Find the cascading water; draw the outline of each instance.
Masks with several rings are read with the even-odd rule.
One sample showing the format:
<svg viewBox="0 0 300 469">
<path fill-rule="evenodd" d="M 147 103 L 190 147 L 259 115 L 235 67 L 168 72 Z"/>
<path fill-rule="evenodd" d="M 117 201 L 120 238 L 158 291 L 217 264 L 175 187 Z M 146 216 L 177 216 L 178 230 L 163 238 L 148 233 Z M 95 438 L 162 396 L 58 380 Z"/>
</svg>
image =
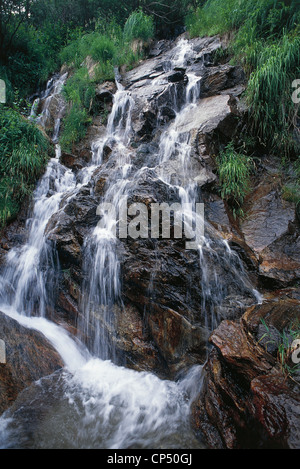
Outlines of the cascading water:
<svg viewBox="0 0 300 469">
<path fill-rule="evenodd" d="M 204 219 L 196 213 L 195 206 L 199 199 L 199 193 L 192 169 L 190 166 L 192 146 L 190 140 L 190 134 L 181 131 L 188 116 L 196 106 L 201 94 L 201 78 L 193 73 L 187 73 L 188 81 L 184 103 L 180 108 L 179 103 L 175 102 L 174 109 L 176 116 L 173 123 L 161 134 L 158 157 L 159 165 L 155 168 L 159 176 L 164 182 L 177 189 L 183 206 L 191 207 L 187 211 L 183 211 L 189 230 L 193 231 L 192 227 L 195 222 L 195 218 L 198 218 L 198 226 L 205 224 L 205 233 L 198 248 L 201 280 L 202 301 L 201 310 L 205 316 L 205 326 L 211 331 L 217 327 L 220 321 L 218 311 L 227 293 L 227 289 L 222 278 L 218 273 L 217 266 L 224 265 L 236 283 L 240 285 L 241 290 L 251 291 L 254 301 L 261 301 L 260 294 L 252 287 L 239 256 L 231 250 L 226 240 L 222 239 Z M 188 40 L 182 39 L 174 50 L 172 61 L 168 66 L 172 68 L 185 67 L 194 52 L 191 44 Z M 174 179 L 174 174 L 169 172 L 169 165 L 176 159 L 177 166 L 178 180 Z"/>
<path fill-rule="evenodd" d="M 50 107 L 53 103 L 57 107 L 58 111 L 55 119 L 52 141 L 57 144 L 60 128 L 61 120 L 64 114 L 65 108 L 65 103 L 61 96 L 61 92 L 64 85 L 68 76 L 67 72 L 63 74 L 52 78 L 48 81 L 46 89 L 34 102 L 32 106 L 31 113 L 29 119 L 45 128 L 50 118 Z M 37 114 L 37 110 L 39 107 L 41 102 L 44 102 L 42 112 L 39 114 Z"/>
<path fill-rule="evenodd" d="M 120 266 L 118 251 L 119 241 L 116 236 L 116 218 L 108 211 L 99 214 L 102 219 L 85 240 L 83 248 L 84 261 L 83 265 L 84 279 L 82 287 L 81 315 L 78 324 L 79 338 L 72 337 L 61 327 L 47 320 L 47 310 L 50 306 L 58 266 L 55 248 L 47 240 L 45 230 L 51 217 L 91 179 L 95 170 L 106 172 L 106 189 L 101 202 L 115 206 L 130 193 L 130 189 L 141 172 L 151 169 L 168 185 L 177 189 L 183 203 L 196 204 L 197 188 L 194 180 L 188 177 L 191 147 L 189 135 L 181 135 L 180 127 L 190 109 L 195 106 L 200 94 L 200 77 L 189 74 L 185 102 L 180 106 L 174 93 L 175 120 L 161 136 L 155 165 L 134 171 L 130 146 L 132 98 L 117 80 L 117 89 L 105 136 L 92 144 L 92 162 L 76 176 L 59 162 L 60 149 L 57 145 L 56 159 L 52 159 L 34 194 L 34 208 L 28 223 L 28 241 L 23 247 L 14 249 L 8 254 L 1 278 L 0 309 L 27 327 L 38 330 L 44 334 L 60 354 L 65 364 L 65 369 L 55 376 L 41 380 L 36 390 L 35 399 L 27 399 L 24 392 L 21 412 L 7 411 L 0 420 L 0 447 L 63 448 L 190 448 L 202 446 L 194 438 L 189 425 L 190 407 L 201 380 L 201 366 L 193 367 L 185 377 L 177 382 L 163 381 L 151 374 L 132 371 L 114 364 L 114 347 L 111 338 L 115 308 L 122 308 Z M 226 295 L 216 269 L 211 270 L 206 259 L 211 257 L 226 264 L 236 281 L 251 289 L 238 257 L 223 240 L 206 237 L 199 249 L 199 272 L 203 291 L 202 310 L 206 312 L 206 320 L 209 328 L 214 327 L 217 320 L 214 316 L 216 307 Z M 189 41 L 180 41 L 175 49 L 173 58 L 165 68 L 183 67 L 193 51 Z M 44 97 L 45 103 L 39 122 L 44 124 L 52 98 L 58 96 L 66 77 L 62 76 L 49 85 Z M 172 180 L 166 168 L 175 157 L 180 167 L 180 174 L 186 175 L 185 179 Z M 40 406 L 50 406 L 49 401 L 54 403 L 45 416 L 42 425 L 37 425 L 33 415 Z M 115 162 L 111 167 L 103 158 L 105 146 L 112 143 L 111 159 Z M 57 140 L 60 121 L 58 116 L 53 139 Z M 88 341 L 89 353 L 82 343 Z"/>
<path fill-rule="evenodd" d="M 190 430 L 187 418 L 196 380 L 192 372 L 182 381 L 175 383 L 161 380 L 149 373 L 140 373 L 116 366 L 109 360 L 103 361 L 90 355 L 81 343 L 74 341 L 65 330 L 44 318 L 50 302 L 49 292 L 54 290 L 52 284 L 56 274 L 56 256 L 44 233 L 51 216 L 61 208 L 62 201 L 74 196 L 101 161 L 104 143 L 112 138 L 117 141 L 120 157 L 121 176 L 106 194 L 106 201 L 115 202 L 123 195 L 127 183 L 126 174 L 130 167 L 130 155 L 126 147 L 130 130 L 130 111 L 132 103 L 130 96 L 120 86 L 115 98 L 115 103 L 109 121 L 105 138 L 94 144 L 92 165 L 81 172 L 77 186 L 73 173 L 59 163 L 60 149 L 58 145 L 56 158 L 50 161 L 46 172 L 34 193 L 34 207 L 32 216 L 28 221 L 29 234 L 27 243 L 21 248 L 10 251 L 1 279 L 5 287 L 1 291 L 1 310 L 25 326 L 42 332 L 59 352 L 65 363 L 65 370 L 61 376 L 60 393 L 56 397 L 56 387 L 50 384 L 52 398 L 57 400 L 50 420 L 45 422 L 42 429 L 30 431 L 28 417 L 32 409 L 29 402 L 24 404 L 23 409 L 26 416 L 26 429 L 24 433 L 22 417 L 7 411 L 0 420 L 0 447 L 6 448 L 15 447 L 99 448 L 158 447 L 199 447 Z M 85 317 L 81 330 L 87 332 L 87 319 L 93 311 L 93 304 L 106 312 L 102 318 L 108 320 L 120 292 L 119 281 L 119 263 L 114 247 L 116 241 L 109 213 L 102 222 L 101 227 L 97 226 L 85 243 L 86 270 L 90 273 L 83 288 L 86 294 L 83 306 Z M 101 335 L 100 329 L 95 331 L 92 350 L 98 356 L 108 359 L 111 351 L 107 345 L 108 336 Z M 38 396 L 37 400 L 32 403 L 36 408 L 43 402 L 43 396 Z M 74 424 L 71 430 L 66 423 L 71 418 Z M 47 379 L 39 385 L 48 387 Z M 99 322 L 96 317 L 94 324 L 97 329 Z M 46 100 L 48 106 L 51 99 L 50 94 Z M 202 376 L 197 366 L 197 377 Z M 54 83 L 54 93 L 58 92 Z M 152 397 L 149 402 L 149 391 Z"/>
<path fill-rule="evenodd" d="M 114 309 L 122 304 L 121 298 L 120 267 L 119 261 L 116 251 L 117 240 L 115 230 L 116 221 L 111 212 L 107 211 L 99 214 L 103 217 L 101 221 L 86 240 L 84 246 L 84 261 L 83 270 L 86 275 L 83 287 L 82 303 L 83 319 L 78 326 L 79 331 L 83 332 L 83 336 L 90 336 L 92 331 L 92 337 L 89 342 L 94 354 L 104 359 L 114 359 L 114 348 L 111 342 L 113 322 Z M 118 89 L 114 99 L 114 105 L 108 121 L 106 133 L 103 138 L 95 142 L 92 147 L 93 154 L 92 163 L 95 167 L 100 165 L 103 159 L 104 145 L 113 140 L 118 157 L 117 168 L 123 168 L 121 176 L 111 182 L 103 200 L 103 204 L 111 204 L 116 207 L 122 197 L 127 184 L 126 175 L 127 171 L 130 167 L 130 154 L 127 149 L 131 127 L 131 111 L 133 102 L 129 94 L 125 91 L 120 83 L 116 81 Z"/>
</svg>

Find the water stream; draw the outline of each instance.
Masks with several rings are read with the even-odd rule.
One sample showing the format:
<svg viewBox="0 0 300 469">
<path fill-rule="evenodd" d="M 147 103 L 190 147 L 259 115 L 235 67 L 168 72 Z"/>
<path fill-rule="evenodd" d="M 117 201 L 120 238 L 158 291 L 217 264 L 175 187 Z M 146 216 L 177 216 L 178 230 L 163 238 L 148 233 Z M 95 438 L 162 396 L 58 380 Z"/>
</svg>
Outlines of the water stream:
<svg viewBox="0 0 300 469">
<path fill-rule="evenodd" d="M 195 181 L 187 177 L 184 182 L 170 180 L 166 168 L 175 155 L 181 166 L 181 173 L 187 173 L 191 148 L 188 135 L 180 135 L 180 124 L 200 97 L 201 80 L 193 74 L 189 74 L 185 103 L 181 108 L 174 97 L 175 120 L 161 136 L 155 167 L 146 166 L 140 170 L 133 169 L 130 146 L 132 98 L 117 80 L 117 90 L 105 135 L 92 144 L 92 162 L 76 176 L 60 163 L 60 146 L 56 145 L 56 157 L 51 160 L 34 193 L 34 208 L 27 222 L 29 236 L 26 244 L 9 252 L 1 275 L 0 310 L 25 326 L 39 331 L 45 335 L 62 357 L 65 367 L 63 371 L 40 381 L 36 387 L 34 397 L 26 390 L 22 398 L 21 411 L 15 412 L 8 410 L 0 420 L 0 447 L 63 448 L 185 448 L 202 447 L 194 437 L 189 425 L 190 406 L 201 383 L 201 366 L 192 368 L 181 380 L 174 382 L 161 380 L 150 373 L 133 371 L 114 364 L 114 353 L 109 334 L 115 305 L 122 309 L 120 268 L 115 231 L 115 219 L 110 212 L 104 213 L 101 223 L 92 230 L 83 245 L 85 281 L 82 287 L 81 319 L 78 324 L 79 336 L 73 337 L 61 327 L 47 319 L 47 310 L 54 301 L 57 274 L 59 267 L 56 250 L 47 240 L 45 229 L 51 217 L 90 180 L 94 171 L 103 164 L 103 151 L 107 142 L 113 141 L 114 170 L 110 172 L 103 202 L 116 206 L 129 192 L 131 186 L 143 170 L 154 169 L 163 182 L 178 189 L 182 201 L 194 205 L 198 199 Z M 203 294 L 202 309 L 206 311 L 206 321 L 209 328 L 215 327 L 219 320 L 214 315 L 215 307 L 224 297 L 222 282 L 216 271 L 208 270 L 207 261 L 208 256 L 221 257 L 237 280 L 248 290 L 252 288 L 238 257 L 223 240 L 213 241 L 207 236 L 199 248 L 199 268 L 202 272 Z M 45 104 L 41 116 L 31 115 L 43 125 L 48 116 L 48 108 L 53 97 L 58 95 L 67 77 L 64 75 L 49 83 L 44 96 Z M 174 55 L 167 67 L 183 67 L 193 51 L 188 41 L 181 41 L 174 50 Z M 88 351 L 82 343 L 82 337 L 88 334 L 92 336 Z M 52 141 L 57 142 L 60 124 L 58 116 Z M 40 410 L 42 418 L 37 421 L 36 414 Z M 259 299 L 258 293 L 253 290 L 253 297 Z M 107 323 L 104 329 L 101 322 Z"/>
</svg>

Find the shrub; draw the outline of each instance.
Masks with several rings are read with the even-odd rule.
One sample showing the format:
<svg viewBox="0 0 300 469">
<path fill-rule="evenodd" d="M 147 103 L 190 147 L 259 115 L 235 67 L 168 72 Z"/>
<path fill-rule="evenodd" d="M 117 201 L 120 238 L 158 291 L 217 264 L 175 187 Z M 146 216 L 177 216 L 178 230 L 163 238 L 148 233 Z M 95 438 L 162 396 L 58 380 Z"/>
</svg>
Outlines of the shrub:
<svg viewBox="0 0 300 469">
<path fill-rule="evenodd" d="M 82 139 L 83 139 L 86 133 L 86 129 L 88 124 L 91 120 L 89 116 L 88 111 L 82 107 L 80 103 L 76 102 L 70 105 L 71 106 L 64 120 L 63 130 L 61 136 L 60 143 L 64 151 L 71 151 L 72 144 L 76 143 Z"/>
<path fill-rule="evenodd" d="M 112 39 L 111 40 L 109 36 L 95 34 L 91 45 L 90 54 L 94 60 L 100 62 L 104 63 L 108 62 L 112 62 L 115 57 L 117 53 L 117 48 Z"/>
<path fill-rule="evenodd" d="M 154 25 L 153 18 L 144 14 L 142 10 L 139 10 L 132 13 L 127 20 L 124 27 L 124 39 L 126 42 L 130 42 L 136 39 L 140 39 L 144 41 L 148 41 L 150 39 L 154 36 Z"/>
<path fill-rule="evenodd" d="M 66 100 L 69 104 L 69 108 L 63 122 L 63 126 L 61 134 L 60 143 L 63 149 L 67 151 L 71 149 L 72 144 L 77 142 L 85 136 L 87 125 L 90 121 L 89 113 L 92 109 L 95 95 L 95 85 L 90 78 L 86 67 L 82 67 L 73 74 L 63 87 L 63 94 Z"/>
<path fill-rule="evenodd" d="M 60 52 L 60 61 L 73 66 L 74 72 L 64 86 L 63 93 L 68 105 L 68 111 L 63 121 L 60 143 L 64 150 L 70 150 L 72 145 L 84 137 L 87 125 L 91 121 L 90 115 L 95 109 L 95 84 L 107 80 L 113 80 L 115 75 L 114 67 L 121 65 L 133 66 L 142 55 L 132 50 L 129 43 L 134 39 L 141 39 L 146 40 L 153 36 L 154 30 L 153 19 L 138 10 L 131 15 L 125 25 L 124 32 L 113 20 L 106 25 L 100 24 L 96 25 L 97 30 L 92 33 L 82 35 L 81 33 Z M 93 79 L 89 77 L 87 68 L 84 64 L 88 55 L 96 62 Z"/>
<path fill-rule="evenodd" d="M 291 96 L 291 84 L 300 74 L 300 38 L 286 35 L 279 42 L 263 47 L 258 55 L 257 62 L 257 68 L 250 77 L 247 92 L 247 100 L 249 105 L 252 130 L 259 138 L 265 142 L 270 142 L 273 147 L 288 155 L 296 149 L 296 144 L 292 134 L 293 127 L 297 117 L 298 110 L 292 101 Z"/>
<path fill-rule="evenodd" d="M 224 151 L 220 153 L 219 157 L 217 158 L 218 170 L 221 194 L 222 198 L 228 201 L 232 208 L 234 217 L 243 215 L 242 207 L 245 197 L 248 193 L 250 188 L 250 179 L 252 167 L 252 162 L 251 158 L 243 154 L 236 152 L 232 142 L 226 146 Z"/>
<path fill-rule="evenodd" d="M 47 138 L 35 125 L 24 118 L 17 112 L 2 106 L 0 109 L 0 213 L 0 222 L 2 225 L 12 218 L 17 215 L 19 209 L 25 197 L 31 194 L 35 183 L 45 166 L 48 157 L 49 145 Z"/>
</svg>

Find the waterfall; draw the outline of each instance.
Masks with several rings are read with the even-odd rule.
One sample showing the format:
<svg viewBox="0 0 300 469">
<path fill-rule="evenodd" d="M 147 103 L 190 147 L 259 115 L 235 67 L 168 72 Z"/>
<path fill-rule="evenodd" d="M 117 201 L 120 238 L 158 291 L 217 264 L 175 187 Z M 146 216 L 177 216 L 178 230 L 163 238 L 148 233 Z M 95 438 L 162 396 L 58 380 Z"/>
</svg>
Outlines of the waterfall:
<svg viewBox="0 0 300 469">
<path fill-rule="evenodd" d="M 94 313 L 93 308 L 97 305 L 98 315 L 91 321 L 95 328 L 91 355 L 84 346 L 61 327 L 46 319 L 47 311 L 50 307 L 58 265 L 55 248 L 46 240 L 45 229 L 50 219 L 70 197 L 74 197 L 102 160 L 103 147 L 113 138 L 118 148 L 118 162 L 122 171 L 105 195 L 105 200 L 114 203 L 124 194 L 128 182 L 126 177 L 130 170 L 130 153 L 127 148 L 130 135 L 132 99 L 118 82 L 118 90 L 109 120 L 105 137 L 92 146 L 93 158 L 90 166 L 83 169 L 77 180 L 72 172 L 60 163 L 60 147 L 56 145 L 56 157 L 50 160 L 46 171 L 34 192 L 32 216 L 27 220 L 28 238 L 23 247 L 12 249 L 8 255 L 1 276 L 0 310 L 26 327 L 41 331 L 60 354 L 65 364 L 62 380 L 62 395 L 56 396 L 56 388 L 51 386 L 51 397 L 58 401 L 53 417 L 55 424 L 45 421 L 42 430 L 29 429 L 30 419 L 26 418 L 26 430 L 24 434 L 21 414 L 11 414 L 9 409 L 0 419 L 0 448 L 26 447 L 39 448 L 47 447 L 66 448 L 151 448 L 163 445 L 167 448 L 201 446 L 192 435 L 187 418 L 195 389 L 196 377 L 201 377 L 201 366 L 196 367 L 183 379 L 177 382 L 163 381 L 149 373 L 141 373 L 117 366 L 109 359 L 113 358 L 113 350 L 108 346 L 109 334 L 102 331 L 101 322 L 111 323 L 110 318 L 114 305 L 119 302 L 121 307 L 119 262 L 115 248 L 117 241 L 113 233 L 112 220 L 108 213 L 85 241 L 84 249 L 86 278 L 83 288 L 83 304 L 84 320 L 80 325 L 81 333 L 88 332 L 90 325 L 89 317 Z M 41 124 L 47 119 L 50 102 L 61 88 L 64 78 L 59 77 L 57 82 L 50 81 L 47 87 L 44 109 L 39 120 Z M 42 396 L 38 396 L 38 402 L 25 402 L 22 410 L 30 416 L 31 406 L 47 405 Z M 70 419 L 75 422 L 71 431 L 67 423 Z M 47 380 L 40 382 L 41 389 L 49 384 Z M 58 137 L 55 131 L 54 140 Z M 149 401 L 149 391 L 152 397 Z"/>
<path fill-rule="evenodd" d="M 27 220 L 27 226 L 28 236 L 27 241 L 22 247 L 13 249 L 8 253 L 3 271 L 0 277 L 3 287 L 0 293 L 0 308 L 5 309 L 8 305 L 20 314 L 29 316 L 34 315 L 44 317 L 48 308 L 49 313 L 54 301 L 53 297 L 56 287 L 58 260 L 56 251 L 48 242 L 45 232 L 46 227 L 52 215 L 58 211 L 62 200 L 66 193 L 71 192 L 76 186 L 76 180 L 74 174 L 60 163 L 61 150 L 59 145 L 56 145 L 55 158 L 50 159 L 45 173 L 38 184 L 33 196 L 33 208 L 31 216 Z M 41 114 L 35 117 L 36 121 L 43 127 L 49 115 L 49 107 L 53 99 L 58 99 L 68 74 L 64 74 L 55 78 L 50 79 L 46 89 L 40 98 L 45 100 L 44 107 Z M 57 120 L 55 132 L 53 138 L 53 143 L 57 141 L 60 120 Z M 31 119 L 37 106 L 34 102 L 29 119 Z M 58 115 L 62 112 L 60 108 Z"/>
<path fill-rule="evenodd" d="M 122 306 L 121 296 L 120 265 L 116 250 L 117 240 L 115 232 L 117 222 L 110 211 L 101 214 L 102 220 L 85 241 L 84 248 L 84 260 L 83 271 L 85 275 L 85 281 L 83 287 L 82 304 L 81 306 L 83 313 L 78 325 L 78 329 L 83 336 L 92 336 L 89 344 L 95 355 L 105 359 L 114 359 L 114 348 L 111 342 L 114 312 L 115 307 Z M 116 80 L 117 92 L 114 98 L 113 108 L 108 120 L 106 135 L 92 145 L 93 156 L 92 165 L 100 165 L 103 160 L 103 151 L 106 144 L 113 141 L 115 150 L 118 154 L 117 167 L 123 168 L 121 176 L 112 182 L 104 197 L 103 204 L 110 204 L 117 206 L 125 191 L 127 185 L 126 174 L 130 167 L 130 155 L 127 150 L 131 128 L 131 111 L 134 103 L 128 92 L 124 90 L 123 86 Z"/>
<path fill-rule="evenodd" d="M 45 335 L 62 357 L 66 366 L 57 382 L 50 379 L 41 380 L 37 390 L 37 400 L 22 402 L 22 413 L 7 411 L 0 420 L 0 447 L 115 448 L 184 448 L 201 447 L 194 437 L 189 425 L 189 412 L 196 390 L 201 384 L 201 366 L 193 367 L 186 376 L 176 382 L 162 380 L 150 373 L 133 371 L 116 365 L 113 339 L 115 309 L 123 310 L 119 249 L 120 241 L 116 235 L 116 220 L 111 212 L 98 213 L 100 220 L 83 242 L 83 280 L 78 328 L 78 338 L 72 337 L 63 328 L 46 319 L 53 303 L 59 266 L 55 247 L 47 239 L 45 231 L 51 217 L 56 213 L 90 181 L 96 169 L 107 173 L 107 180 L 102 202 L 115 207 L 130 194 L 130 190 L 143 171 L 153 170 L 162 181 L 178 191 L 182 202 L 195 206 L 198 194 L 194 179 L 188 176 L 191 150 L 190 136 L 180 133 L 180 127 L 190 109 L 197 105 L 201 89 L 201 78 L 189 73 L 184 105 L 179 105 L 174 94 L 175 121 L 161 134 L 155 165 L 134 170 L 131 145 L 133 98 L 116 79 L 117 88 L 105 135 L 91 144 L 92 159 L 90 165 L 82 169 L 77 176 L 60 163 L 60 147 L 56 145 L 56 157 L 51 160 L 34 193 L 32 214 L 27 222 L 28 238 L 24 246 L 13 249 L 8 253 L 1 277 L 0 310 L 29 328 L 36 329 Z M 238 257 L 223 239 L 208 236 L 212 229 L 208 227 L 207 234 L 199 248 L 199 274 L 203 292 L 202 309 L 205 313 L 207 327 L 211 329 L 219 322 L 215 315 L 216 308 L 226 296 L 226 288 L 216 269 L 210 270 L 207 260 L 211 258 L 226 264 L 234 280 L 244 289 L 253 290 Z M 53 141 L 57 143 L 64 103 L 58 98 L 67 75 L 62 75 L 49 82 L 43 98 L 45 108 L 37 118 L 35 111 L 38 103 L 34 104 L 32 115 L 41 125 L 45 125 L 49 116 L 49 107 L 55 98 L 62 106 L 55 122 Z M 183 67 L 194 52 L 189 41 L 183 40 L 175 46 L 172 60 L 166 64 L 166 68 Z M 38 429 L 29 426 L 33 406 L 42 406 L 49 392 L 56 403 Z M 175 157 L 185 178 L 174 180 L 168 174 L 168 166 Z M 110 160 L 114 161 L 107 172 L 107 163 L 104 159 L 105 146 L 111 146 Z M 83 343 L 87 343 L 88 351 Z"/>
</svg>

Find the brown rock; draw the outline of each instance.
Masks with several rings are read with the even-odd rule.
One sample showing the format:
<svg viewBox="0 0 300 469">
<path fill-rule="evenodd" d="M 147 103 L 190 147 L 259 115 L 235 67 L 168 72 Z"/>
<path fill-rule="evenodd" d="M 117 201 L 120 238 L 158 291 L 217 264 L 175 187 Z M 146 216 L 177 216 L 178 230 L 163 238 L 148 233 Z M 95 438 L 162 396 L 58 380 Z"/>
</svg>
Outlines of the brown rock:
<svg viewBox="0 0 300 469">
<path fill-rule="evenodd" d="M 270 371 L 275 363 L 270 362 L 270 357 L 266 357 L 264 350 L 260 347 L 258 347 L 252 339 L 241 326 L 240 324 L 230 321 L 223 321 L 216 331 L 214 331 L 210 338 L 210 342 L 220 351 L 222 358 L 247 380 L 251 381 L 260 374 L 264 374 Z"/>
<path fill-rule="evenodd" d="M 41 333 L 23 327 L 19 323 L 0 312 L 0 322 L 1 338 L 5 343 L 7 364 L 0 364 L 0 413 L 4 412 L 13 402 L 21 391 L 35 381 L 54 372 L 63 367 L 63 362 L 58 354 Z"/>
<path fill-rule="evenodd" d="M 63 152 L 61 156 L 61 163 L 68 168 L 76 171 L 82 169 L 84 165 L 82 161 L 74 155 Z"/>
<path fill-rule="evenodd" d="M 212 335 L 210 340 L 214 346 L 207 361 L 202 389 L 193 407 L 193 424 L 199 435 L 204 436 L 209 446 L 214 448 L 299 448 L 300 412 L 299 384 L 283 373 L 278 362 L 258 343 L 261 319 L 265 320 L 272 333 L 278 329 L 278 334 L 296 318 L 299 318 L 300 304 L 297 291 L 289 290 L 259 306 L 251 307 L 239 322 L 224 321 Z"/>
<path fill-rule="evenodd" d="M 253 394 L 254 415 L 265 430 L 270 439 L 279 445 L 283 443 L 290 449 L 299 449 L 300 435 L 300 406 L 299 393 L 293 392 L 287 384 L 285 377 L 280 377 L 276 376 L 261 376 L 252 381 L 251 386 L 251 390 Z"/>
<path fill-rule="evenodd" d="M 243 71 L 242 67 L 237 66 L 237 67 L 227 64 L 214 67 L 206 68 L 203 76 L 201 82 L 201 96 L 204 98 L 217 95 L 221 93 L 222 91 L 232 89 L 238 85 L 241 85 L 245 83 L 245 75 Z M 242 85 L 240 89 L 240 94 L 246 89 Z"/>
<path fill-rule="evenodd" d="M 282 199 L 282 183 L 278 174 L 277 168 L 278 163 L 274 162 L 272 167 L 264 166 L 262 175 L 257 183 L 255 188 L 247 198 L 244 209 L 246 216 L 240 225 L 241 232 L 245 239 L 246 244 L 255 252 L 259 261 L 258 271 L 260 284 L 266 288 L 283 288 L 294 284 L 300 277 L 300 234 L 299 227 L 295 219 L 295 205 Z"/>
</svg>

